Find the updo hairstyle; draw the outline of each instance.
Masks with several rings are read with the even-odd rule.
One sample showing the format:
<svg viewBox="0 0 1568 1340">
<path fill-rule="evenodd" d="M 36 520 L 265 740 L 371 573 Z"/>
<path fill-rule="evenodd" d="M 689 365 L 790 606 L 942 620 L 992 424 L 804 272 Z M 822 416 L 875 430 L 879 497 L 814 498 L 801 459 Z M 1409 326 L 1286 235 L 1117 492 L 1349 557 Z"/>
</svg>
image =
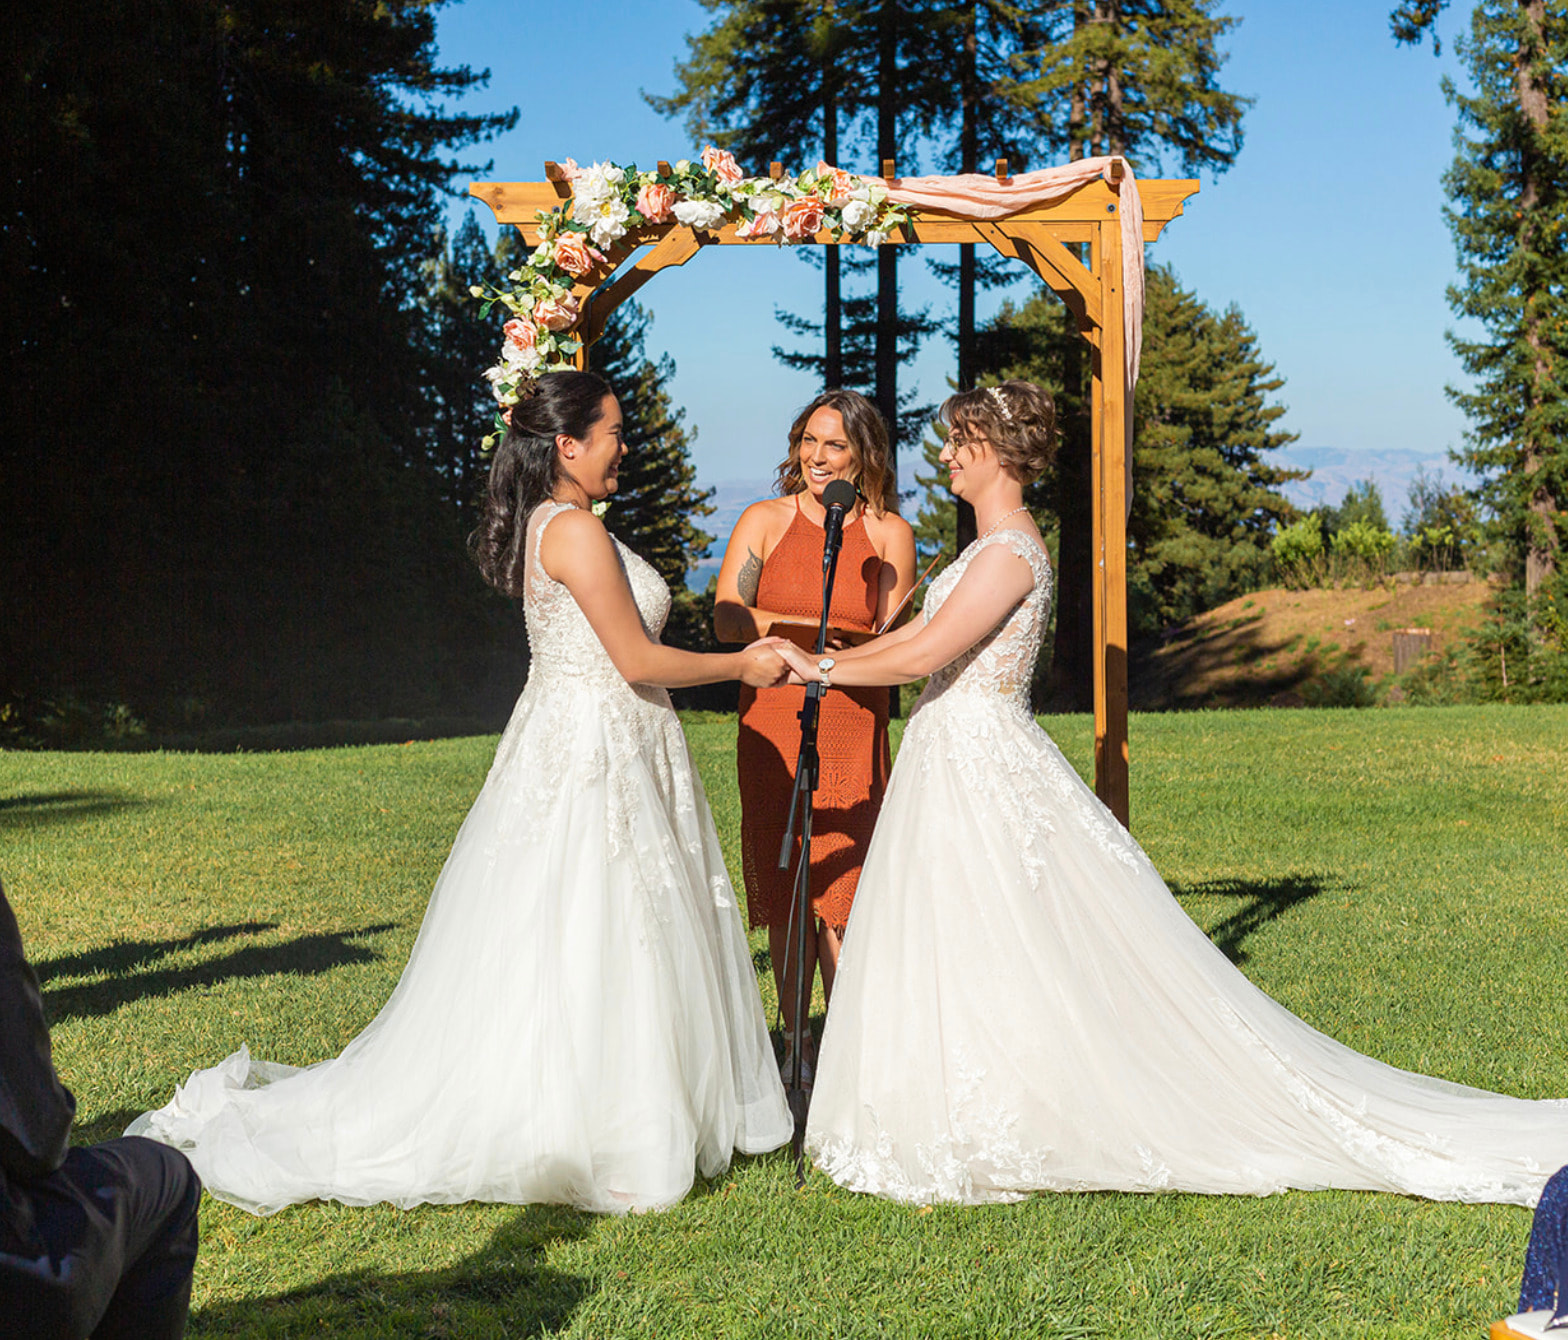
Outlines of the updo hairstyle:
<svg viewBox="0 0 1568 1340">
<path fill-rule="evenodd" d="M 853 482 L 861 497 L 876 515 L 898 512 L 899 502 L 896 475 L 891 463 L 891 450 L 887 426 L 879 410 L 868 398 L 852 390 L 832 388 L 819 395 L 798 414 L 788 433 L 788 454 L 776 470 L 775 489 L 778 495 L 787 496 L 803 491 L 806 485 L 800 458 L 801 443 L 809 420 L 817 410 L 824 408 L 836 411 L 841 416 L 856 472 Z"/>
<path fill-rule="evenodd" d="M 492 462 L 478 527 L 469 538 L 469 549 L 485 579 L 504 594 L 520 598 L 524 592 L 525 542 L 528 517 L 534 508 L 551 497 L 562 475 L 556 444 L 558 434 L 583 440 L 603 416 L 605 398 L 613 393 L 605 381 L 593 373 L 573 369 L 545 373 L 537 379 L 533 395 L 513 406 L 509 426 Z"/>
<path fill-rule="evenodd" d="M 938 416 L 960 440 L 972 437 L 984 437 L 1007 472 L 1025 486 L 1047 469 L 1054 457 L 1057 441 L 1056 414 L 1051 394 L 1033 383 L 1015 379 L 993 386 L 954 394 L 943 403 Z"/>
</svg>

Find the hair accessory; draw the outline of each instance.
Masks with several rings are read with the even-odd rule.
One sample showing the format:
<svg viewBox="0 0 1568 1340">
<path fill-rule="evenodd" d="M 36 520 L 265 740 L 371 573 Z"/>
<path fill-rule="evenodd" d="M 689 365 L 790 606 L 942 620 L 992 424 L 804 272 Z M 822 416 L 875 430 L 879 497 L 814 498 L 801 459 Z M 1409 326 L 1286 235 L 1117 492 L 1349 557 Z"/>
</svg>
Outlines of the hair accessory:
<svg viewBox="0 0 1568 1340">
<path fill-rule="evenodd" d="M 1004 394 L 999 386 L 992 386 L 985 389 L 994 402 L 1004 421 L 1010 423 L 1012 419 L 1012 414 L 1006 402 Z"/>
</svg>

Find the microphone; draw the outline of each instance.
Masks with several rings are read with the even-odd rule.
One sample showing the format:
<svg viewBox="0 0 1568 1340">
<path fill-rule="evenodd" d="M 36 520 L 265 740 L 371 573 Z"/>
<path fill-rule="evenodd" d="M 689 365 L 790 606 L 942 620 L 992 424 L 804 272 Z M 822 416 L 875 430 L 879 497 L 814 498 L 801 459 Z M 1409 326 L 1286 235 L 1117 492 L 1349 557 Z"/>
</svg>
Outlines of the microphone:
<svg viewBox="0 0 1568 1340">
<path fill-rule="evenodd" d="M 823 491 L 822 500 L 825 507 L 823 569 L 825 575 L 832 570 L 841 544 L 845 513 L 855 506 L 857 496 L 854 486 L 846 480 L 837 479 L 830 482 Z"/>
</svg>

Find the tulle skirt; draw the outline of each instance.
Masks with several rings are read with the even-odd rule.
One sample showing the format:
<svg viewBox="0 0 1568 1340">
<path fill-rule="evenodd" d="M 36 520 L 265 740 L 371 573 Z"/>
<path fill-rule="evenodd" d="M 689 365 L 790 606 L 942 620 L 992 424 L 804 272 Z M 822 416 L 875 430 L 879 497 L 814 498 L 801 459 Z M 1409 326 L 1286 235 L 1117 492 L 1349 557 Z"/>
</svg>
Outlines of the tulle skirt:
<svg viewBox="0 0 1568 1340">
<path fill-rule="evenodd" d="M 481 1201 L 566 1203 L 608 1213 L 667 1206 L 687 1193 L 697 1170 L 711 1176 L 726 1167 L 733 1151 L 762 1152 L 786 1142 L 792 1130 L 764 1021 L 749 950 L 707 805 L 678 722 L 662 690 L 631 689 L 607 712 L 600 689 L 536 667 L 498 749 L 488 780 L 467 817 L 436 885 L 408 965 L 388 1004 L 339 1057 L 301 1069 L 254 1060 L 243 1047 L 216 1067 L 194 1073 L 167 1106 L 137 1119 L 130 1129 L 184 1149 L 212 1194 L 258 1214 L 317 1197 L 353 1204 Z"/>
<path fill-rule="evenodd" d="M 1551 1172 L 1568 1161 L 1568 1102 L 1519 1100 L 1395 1069 L 1351 1050 L 1312 1028 L 1250 984 L 1182 911 L 1142 851 L 1094 796 L 1032 719 L 994 694 L 949 692 L 917 707 L 907 728 L 849 922 L 819 1062 L 806 1140 L 816 1163 L 843 1186 L 911 1202 L 1012 1200 L 1033 1190 L 1158 1190 L 1266 1194 L 1289 1188 L 1371 1188 L 1440 1199 L 1533 1203 Z"/>
</svg>

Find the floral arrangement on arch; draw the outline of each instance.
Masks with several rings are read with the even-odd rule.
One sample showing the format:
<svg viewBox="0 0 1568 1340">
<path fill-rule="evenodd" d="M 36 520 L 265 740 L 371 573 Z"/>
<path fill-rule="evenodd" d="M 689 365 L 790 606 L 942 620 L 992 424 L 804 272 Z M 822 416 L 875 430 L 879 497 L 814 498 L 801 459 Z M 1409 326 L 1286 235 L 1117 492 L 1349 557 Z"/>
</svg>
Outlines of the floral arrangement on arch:
<svg viewBox="0 0 1568 1340">
<path fill-rule="evenodd" d="M 737 236 L 793 244 L 807 241 L 825 228 L 838 240 L 881 246 L 893 229 L 909 223 L 910 208 L 890 203 L 882 180 L 860 177 L 824 163 L 790 178 L 747 177 L 730 153 L 707 146 L 696 163 L 681 159 L 668 174 L 605 162 L 582 168 L 569 158 L 564 165 L 573 196 L 554 211 L 538 213 L 540 241 L 524 264 L 507 275 L 512 288 L 471 287 L 472 296 L 483 299 L 482 318 L 498 303 L 509 311 L 499 361 L 484 373 L 498 403 L 494 434 L 484 438 L 484 450 L 491 450 L 510 419 L 512 407 L 531 394 L 535 378 L 541 373 L 570 367 L 582 343 L 572 332 L 583 315 L 573 285 L 612 260 L 606 252 L 635 227 L 672 221 L 706 230 L 738 217 Z"/>
</svg>

